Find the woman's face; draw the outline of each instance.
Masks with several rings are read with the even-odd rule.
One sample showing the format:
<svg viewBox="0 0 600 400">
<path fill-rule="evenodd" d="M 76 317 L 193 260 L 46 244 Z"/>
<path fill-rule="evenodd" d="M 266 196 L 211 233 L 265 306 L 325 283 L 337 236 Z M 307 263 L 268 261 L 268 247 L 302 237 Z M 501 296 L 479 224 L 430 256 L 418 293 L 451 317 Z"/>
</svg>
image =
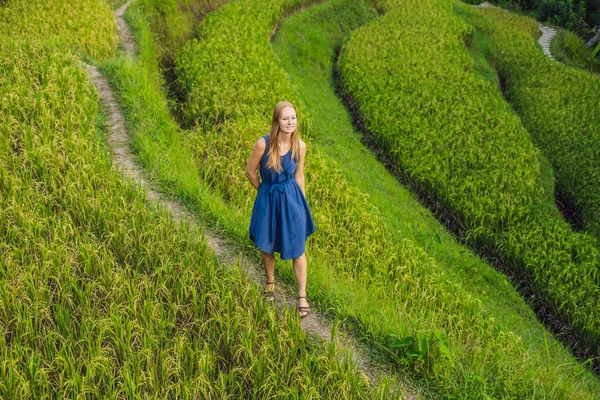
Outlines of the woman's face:
<svg viewBox="0 0 600 400">
<path fill-rule="evenodd" d="M 285 107 L 282 111 L 279 117 L 279 128 L 282 133 L 289 134 L 293 133 L 296 129 L 297 124 L 297 120 L 296 111 L 291 107 Z"/>
</svg>

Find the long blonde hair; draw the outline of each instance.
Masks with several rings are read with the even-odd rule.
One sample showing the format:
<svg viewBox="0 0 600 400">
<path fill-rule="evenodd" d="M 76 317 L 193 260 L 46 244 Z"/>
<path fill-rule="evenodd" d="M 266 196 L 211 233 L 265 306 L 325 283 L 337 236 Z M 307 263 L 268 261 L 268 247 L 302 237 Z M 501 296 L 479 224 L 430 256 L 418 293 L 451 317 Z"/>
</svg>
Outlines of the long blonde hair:
<svg viewBox="0 0 600 400">
<path fill-rule="evenodd" d="M 286 101 L 283 101 L 278 103 L 275 107 L 273 114 L 271 127 L 269 133 L 269 146 L 267 156 L 268 156 L 266 166 L 277 172 L 281 172 L 282 167 L 280 157 L 278 143 L 278 138 L 280 130 L 279 120 L 282 110 L 287 107 L 291 107 L 297 112 L 295 107 L 290 103 Z M 298 126 L 296 123 L 296 128 L 291 135 L 291 155 L 297 162 L 300 155 L 298 136 Z"/>
</svg>

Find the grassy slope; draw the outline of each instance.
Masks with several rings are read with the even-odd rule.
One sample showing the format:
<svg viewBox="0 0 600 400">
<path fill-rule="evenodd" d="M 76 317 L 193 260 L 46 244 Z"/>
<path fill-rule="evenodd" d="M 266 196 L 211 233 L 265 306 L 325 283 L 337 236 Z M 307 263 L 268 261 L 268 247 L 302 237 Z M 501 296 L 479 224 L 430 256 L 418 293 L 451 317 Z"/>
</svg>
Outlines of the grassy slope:
<svg viewBox="0 0 600 400">
<path fill-rule="evenodd" d="M 366 206 L 359 192 L 346 184 L 343 176 L 315 148 L 311 147 L 312 172 L 309 178 L 309 200 L 325 196 L 314 211 L 323 222 L 320 243 L 310 245 L 310 295 L 332 313 L 356 327 L 365 342 L 380 350 L 388 343 L 387 333 L 407 334 L 454 326 L 463 328 L 452 332 L 451 345 L 460 369 L 453 369 L 443 357 L 433 354 L 434 370 L 441 375 L 430 382 L 438 393 L 453 393 L 461 397 L 483 393 L 510 393 L 516 390 L 509 385 L 517 385 L 516 393 L 549 393 L 555 381 L 550 379 L 532 388 L 529 375 L 519 366 L 530 358 L 516 337 L 498 330 L 493 323 L 480 317 L 482 310 L 475 299 L 468 300 L 461 288 L 445 282 L 445 278 L 424 254 L 407 240 L 395 242 L 395 236 L 371 206 Z M 247 152 L 237 139 L 226 157 L 221 156 L 222 146 L 217 140 L 225 140 L 225 132 L 239 132 L 240 140 L 253 140 L 264 128 L 265 116 L 258 112 L 260 123 L 250 120 L 247 124 L 233 125 L 223 123 L 215 129 L 215 118 L 198 119 L 197 132 L 179 132 L 169 116 L 163 93 L 154 86 L 158 80 L 144 65 L 121 60 L 106 66 L 121 91 L 121 100 L 128 111 L 127 117 L 143 161 L 167 187 L 186 200 L 191 207 L 225 229 L 226 233 L 244 246 L 248 246 L 247 231 L 248 210 L 253 197 L 247 183 L 234 174 L 245 161 Z M 364 231 L 369 243 L 382 243 L 383 263 L 401 263 L 402 285 L 390 289 L 384 279 L 379 282 L 368 279 L 369 266 L 378 274 L 380 266 L 371 264 L 375 259 L 364 253 L 362 262 L 353 258 L 352 254 L 338 253 L 330 255 L 341 260 L 331 262 L 322 252 L 336 250 L 327 243 L 332 241 L 344 245 L 351 233 L 332 235 L 324 224 L 330 208 L 334 212 L 341 207 L 335 196 L 359 195 L 359 201 L 349 203 L 357 206 L 356 211 L 348 210 L 356 229 L 363 229 L 361 219 L 368 218 L 384 232 L 374 234 L 372 224 Z M 558 393 L 571 390 L 577 381 L 567 376 L 582 370 L 569 367 L 558 386 Z M 340 269 L 339 263 L 344 260 L 364 266 L 365 271 L 354 278 Z M 239 40 L 231 26 L 244 27 L 240 22 L 224 24 L 229 42 Z M 203 156 L 205 149 L 210 149 L 216 165 L 202 165 L 197 160 Z M 279 277 L 294 280 L 288 263 L 279 268 Z M 411 365 L 401 358 L 394 361 L 403 369 L 414 372 L 419 363 Z M 239 80 L 236 91 L 252 93 L 250 82 Z M 535 376 L 549 376 L 555 368 L 552 364 L 535 372 Z M 393 259 L 390 248 L 401 250 L 407 259 Z M 214 68 L 229 68 L 225 58 L 218 57 Z M 152 44 L 143 28 L 139 31 L 141 43 Z M 150 60 L 151 49 L 147 48 L 140 53 L 143 60 Z M 208 34 L 204 40 L 220 40 L 217 34 Z M 319 172 L 334 175 L 324 181 Z M 585 398 L 585 392 L 572 389 L 578 396 Z M 467 343 L 469 351 L 462 351 L 463 343 Z M 289 96 L 293 91 L 286 87 Z M 399 273 L 389 268 L 390 273 Z"/>
<path fill-rule="evenodd" d="M 566 340 L 583 348 L 597 346 L 598 324 L 597 312 L 598 280 L 598 250 L 591 236 L 573 232 L 568 224 L 554 212 L 549 212 L 548 195 L 539 162 L 539 152 L 518 117 L 500 94 L 474 70 L 474 63 L 464 45 L 464 39 L 471 31 L 470 27 L 453 14 L 452 2 L 441 0 L 417 1 L 390 1 L 384 1 L 387 12 L 375 22 L 360 29 L 345 45 L 340 58 L 343 79 L 366 123 L 367 129 L 410 178 L 411 184 L 434 205 L 462 224 L 462 231 L 471 246 L 496 258 L 513 273 L 530 284 L 539 307 L 571 329 L 572 337 Z"/>
<path fill-rule="evenodd" d="M 537 321 L 530 308 L 507 282 L 504 276 L 493 269 L 456 242 L 452 235 L 398 183 L 361 142 L 361 135 L 354 130 L 351 119 L 336 93 L 333 79 L 336 48 L 341 45 L 350 30 L 358 25 L 356 19 L 357 10 L 343 1 L 334 1 L 326 6 L 322 6 L 294 16 L 283 23 L 274 41 L 274 46 L 279 58 L 306 104 L 312 120 L 313 143 L 318 145 L 335 159 L 351 182 L 365 192 L 394 228 L 398 229 L 406 237 L 426 248 L 428 252 L 469 294 L 482 301 L 486 314 L 498 320 L 500 324 L 518 333 L 530 352 L 536 352 L 544 357 L 549 350 L 554 363 L 572 362 L 572 358 L 556 340 L 548 338 L 551 334 Z M 497 76 L 480 55 L 482 75 L 497 86 Z M 441 240 L 441 244 L 435 240 L 436 234 Z"/>
<path fill-rule="evenodd" d="M 544 329 L 538 324 L 531 325 L 523 321 L 535 322 L 535 316 L 508 282 L 503 274 L 497 272 L 466 248 L 457 243 L 455 239 L 414 197 L 409 190 L 405 189 L 361 142 L 362 135 L 354 129 L 350 116 L 336 93 L 333 71 L 335 60 L 335 48 L 340 45 L 351 27 L 359 26 L 351 22 L 356 13 L 350 6 L 338 0 L 331 5 L 300 14 L 287 20 L 279 30 L 274 45 L 277 54 L 295 86 L 306 103 L 313 122 L 312 127 L 314 142 L 334 158 L 351 182 L 368 195 L 371 202 L 380 210 L 387 221 L 405 237 L 425 248 L 432 257 L 460 282 L 463 288 L 472 296 L 482 301 L 487 315 L 501 320 L 537 347 L 543 344 Z M 555 341 L 553 346 L 561 347 Z M 507 314 L 506 309 L 514 311 Z"/>
<path fill-rule="evenodd" d="M 0 9 L 0 32 L 0 255 L 0 398 L 118 398 L 159 397 L 163 398 L 288 397 L 372 398 L 373 394 L 335 346 L 322 346 L 306 338 L 292 312 L 279 318 L 238 270 L 218 265 L 200 232 L 173 222 L 166 213 L 149 208 L 144 194 L 135 185 L 120 178 L 104 148 L 106 130 L 99 111 L 97 94 L 73 52 L 102 60 L 114 55 L 116 36 L 113 15 L 104 2 L 91 0 L 76 3 L 35 1 L 22 2 L 12 1 Z"/>
<path fill-rule="evenodd" d="M 465 44 L 473 60 L 473 70 L 491 84 L 497 90 L 502 90 L 500 79 L 496 70 L 490 61 L 494 51 L 494 46 L 491 40 L 474 28 L 465 39 Z M 565 219 L 555 205 L 555 199 L 554 195 L 555 181 L 554 173 L 552 167 L 544 154 L 540 152 L 538 156 L 540 168 L 540 183 L 544 190 L 543 191 L 544 200 L 542 205 L 548 214 L 557 219 Z M 462 16 L 462 13 L 456 8 L 457 15 Z"/>
<path fill-rule="evenodd" d="M 600 107 L 597 94 L 600 89 L 600 77 L 596 74 L 569 67 L 549 59 L 540 52 L 536 40 L 538 36 L 537 21 L 511 13 L 503 13 L 494 9 L 481 12 L 469 10 L 470 22 L 493 43 L 493 51 L 489 54 L 489 58 L 506 82 L 506 94 L 536 143 L 552 163 L 557 180 L 557 189 L 572 206 L 576 207 L 585 231 L 600 239 L 600 190 L 597 184 L 600 171 L 600 154 L 597 150 L 597 143 L 600 139 L 600 117 L 597 111 Z"/>
</svg>

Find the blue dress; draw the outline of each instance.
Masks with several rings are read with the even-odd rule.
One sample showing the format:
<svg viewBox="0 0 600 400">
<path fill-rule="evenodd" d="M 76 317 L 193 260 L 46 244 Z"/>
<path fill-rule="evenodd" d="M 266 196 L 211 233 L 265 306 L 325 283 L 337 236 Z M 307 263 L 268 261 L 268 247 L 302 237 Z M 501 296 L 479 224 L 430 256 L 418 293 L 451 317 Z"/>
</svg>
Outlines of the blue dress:
<svg viewBox="0 0 600 400">
<path fill-rule="evenodd" d="M 294 176 L 297 165 L 291 154 L 291 150 L 281 157 L 282 170 L 280 173 L 266 167 L 269 144 L 269 135 L 265 135 L 266 147 L 260 163 L 261 182 L 254 205 L 249 230 L 250 237 L 261 250 L 269 254 L 279 252 L 282 260 L 297 258 L 305 252 L 305 242 L 309 235 L 315 232 L 315 228 L 310 210 L 305 198 Z"/>
</svg>

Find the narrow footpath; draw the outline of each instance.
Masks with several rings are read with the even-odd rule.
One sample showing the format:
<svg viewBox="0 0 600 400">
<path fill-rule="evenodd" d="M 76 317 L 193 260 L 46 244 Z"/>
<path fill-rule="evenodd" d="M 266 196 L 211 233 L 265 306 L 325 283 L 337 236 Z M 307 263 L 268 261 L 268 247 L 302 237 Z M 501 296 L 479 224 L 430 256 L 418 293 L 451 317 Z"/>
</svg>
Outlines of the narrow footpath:
<svg viewBox="0 0 600 400">
<path fill-rule="evenodd" d="M 108 140 L 113 162 L 119 172 L 141 186 L 145 192 L 148 201 L 166 209 L 174 220 L 178 222 L 185 221 L 190 226 L 199 226 L 196 216 L 182 204 L 169 198 L 150 180 L 137 161 L 137 157 L 132 150 L 131 138 L 125 126 L 125 121 L 108 80 L 100 72 L 96 66 L 85 64 L 86 69 L 102 101 L 103 111 L 107 118 L 107 124 L 110 136 Z M 262 266 L 255 263 L 239 254 L 229 245 L 212 232 L 209 226 L 202 225 L 207 241 L 217 257 L 223 264 L 235 269 L 240 265 L 250 279 L 261 288 L 264 284 L 265 279 Z M 340 332 L 335 339 L 338 346 L 348 352 L 367 381 L 375 387 L 378 383 L 378 376 L 382 371 L 360 350 L 352 337 Z M 316 336 L 328 343 L 332 338 L 331 327 L 320 313 L 311 305 L 312 312 L 301 320 L 302 329 L 309 335 Z M 136 44 L 129 28 L 123 17 L 127 9 L 134 0 L 130 0 L 115 11 L 120 41 L 125 55 L 133 59 L 136 53 Z M 285 308 L 294 309 L 296 300 L 295 289 L 278 284 L 275 306 L 279 311 Z M 407 390 L 401 382 L 399 388 L 393 388 L 394 396 L 409 399 L 417 398 L 407 393 Z"/>
</svg>

